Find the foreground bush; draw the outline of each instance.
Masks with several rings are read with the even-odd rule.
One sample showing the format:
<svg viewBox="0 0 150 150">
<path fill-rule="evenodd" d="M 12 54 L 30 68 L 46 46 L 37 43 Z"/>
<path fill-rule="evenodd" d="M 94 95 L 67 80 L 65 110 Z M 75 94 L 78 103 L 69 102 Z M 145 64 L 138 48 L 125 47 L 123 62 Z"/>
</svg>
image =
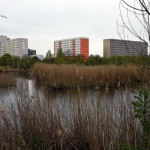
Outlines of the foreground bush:
<svg viewBox="0 0 150 150">
<path fill-rule="evenodd" d="M 102 101 L 100 95 L 97 95 L 97 98 L 94 102 L 94 104 L 88 100 L 88 102 L 85 98 L 79 91 L 74 91 L 77 95 L 75 100 L 71 102 L 69 94 L 63 104 L 63 108 L 60 102 L 53 101 L 53 97 L 51 95 L 51 99 L 47 100 L 45 96 L 41 95 L 40 91 L 31 91 L 30 87 L 25 83 L 20 83 L 14 96 L 4 100 L 0 99 L 1 104 L 0 117 L 0 149 L 10 149 L 12 150 L 21 149 L 35 150 L 33 149 L 48 150 L 48 149 L 55 150 L 114 150 L 135 149 L 140 150 L 143 144 L 141 140 L 141 130 L 136 119 L 134 117 L 130 103 L 130 95 L 126 98 L 121 95 L 115 99 L 118 102 L 111 105 L 108 105 L 107 101 Z"/>
<path fill-rule="evenodd" d="M 57 65 L 37 63 L 38 64 L 35 64 L 31 72 L 31 75 L 39 82 L 50 88 L 64 88 L 85 87 L 99 87 L 120 86 L 121 84 L 125 85 L 130 84 L 135 81 L 140 81 L 140 76 L 137 70 L 137 66 L 126 66 L 128 67 L 120 66 L 113 66 L 115 65 L 107 66 L 91 66 L 71 65 Z"/>
</svg>

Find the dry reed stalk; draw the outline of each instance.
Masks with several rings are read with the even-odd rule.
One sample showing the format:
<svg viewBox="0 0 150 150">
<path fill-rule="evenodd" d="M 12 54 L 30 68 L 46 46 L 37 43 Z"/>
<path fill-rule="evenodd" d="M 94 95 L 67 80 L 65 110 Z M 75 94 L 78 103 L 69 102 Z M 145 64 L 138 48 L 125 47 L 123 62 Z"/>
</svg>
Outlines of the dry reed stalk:
<svg viewBox="0 0 150 150">
<path fill-rule="evenodd" d="M 99 86 L 97 87 L 115 86 L 119 84 L 125 84 L 123 85 L 130 84 L 134 81 L 139 81 L 139 75 L 137 71 L 136 72 L 137 67 L 135 66 L 126 66 L 128 67 L 120 66 L 113 66 L 115 65 L 107 66 L 90 66 L 70 65 L 64 65 L 46 64 L 38 63 L 36 64 L 35 64 L 31 72 L 31 75 L 38 81 L 50 88 L 65 88 L 84 87 L 94 87 Z"/>
<path fill-rule="evenodd" d="M 69 149 L 67 150 L 75 149 L 84 150 L 82 149 L 95 150 L 119 150 L 125 148 L 130 149 L 134 143 L 138 148 L 141 144 L 139 131 L 136 125 L 136 121 L 132 113 L 132 109 L 129 102 L 125 98 L 122 94 L 114 100 L 118 103 L 113 102 L 109 106 L 107 100 L 101 100 L 101 95 L 97 95 L 96 100 L 93 105 L 93 100 L 89 101 L 89 97 L 88 99 L 78 91 L 76 91 L 76 95 L 77 95 L 75 100 L 70 100 L 72 95 L 68 95 L 68 99 L 63 102 L 63 107 L 60 106 L 60 102 L 53 101 L 52 95 L 50 101 L 45 101 L 45 97 L 40 95 L 39 91 L 32 91 L 32 96 L 28 91 L 30 90 L 28 85 L 24 82 L 19 84 L 16 91 L 14 99 L 10 105 L 6 105 L 8 114 L 0 119 L 1 128 L 5 130 L 5 135 L 2 139 L 7 142 L 10 148 L 15 149 L 17 148 L 24 149 L 22 148 L 35 149 L 38 147 L 40 149 L 48 149 L 59 150 Z M 0 136 L 2 132 L 0 129 Z"/>
<path fill-rule="evenodd" d="M 0 73 L 0 87 L 4 87 L 15 86 L 16 85 L 15 80 L 12 74 L 10 73 Z"/>
</svg>

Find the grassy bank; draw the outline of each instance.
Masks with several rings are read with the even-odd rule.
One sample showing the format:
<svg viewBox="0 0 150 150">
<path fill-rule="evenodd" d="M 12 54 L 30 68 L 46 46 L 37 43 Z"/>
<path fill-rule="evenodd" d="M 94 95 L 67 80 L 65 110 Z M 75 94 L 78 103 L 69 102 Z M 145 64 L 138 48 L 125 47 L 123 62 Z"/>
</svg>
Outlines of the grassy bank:
<svg viewBox="0 0 150 150">
<path fill-rule="evenodd" d="M 0 88 L 6 87 L 15 86 L 16 84 L 16 83 L 15 79 L 11 73 L 5 73 L 7 72 L 3 73 L 5 72 L 1 73 L 0 74 Z"/>
<path fill-rule="evenodd" d="M 0 112 L 0 149 L 25 149 L 32 150 L 36 149 L 45 150 L 51 149 L 49 150 L 127 150 L 132 149 L 141 150 L 142 145 L 141 136 L 141 130 L 138 125 L 137 121 L 132 113 L 132 109 L 130 103 L 130 96 L 126 97 L 125 101 L 123 101 L 124 98 L 121 93 L 116 99 L 118 103 L 111 105 L 112 109 L 108 108 L 107 99 L 102 101 L 100 95 L 97 95 L 97 99 L 94 101 L 95 105 L 91 104 L 88 100 L 87 102 L 85 98 L 79 91 L 75 91 L 76 95 L 76 99 L 73 101 L 70 100 L 70 96 L 66 97 L 66 101 L 63 102 L 63 107 L 52 98 L 46 101 L 46 97 L 40 95 L 40 92 L 36 91 L 32 95 L 28 91 L 30 90 L 28 85 L 24 83 L 19 83 L 19 86 L 16 90 L 14 98 L 2 100 Z M 64 109 L 67 107 L 69 109 Z"/>
<path fill-rule="evenodd" d="M 31 75 L 39 82 L 40 82 L 47 87 L 52 88 L 64 88 L 85 87 L 96 87 L 98 88 L 103 87 L 107 87 L 125 85 L 129 85 L 133 82 L 136 81 L 140 81 L 140 75 L 136 66 L 126 66 L 128 67 L 122 66 L 113 66 L 115 65 L 107 66 L 91 66 L 71 65 L 62 65 L 46 64 L 38 63 L 36 64 L 35 64 L 31 72 Z"/>
<path fill-rule="evenodd" d="M 19 72 L 19 70 L 14 68 L 12 68 L 9 66 L 0 66 L 0 73 L 3 72 Z"/>
</svg>

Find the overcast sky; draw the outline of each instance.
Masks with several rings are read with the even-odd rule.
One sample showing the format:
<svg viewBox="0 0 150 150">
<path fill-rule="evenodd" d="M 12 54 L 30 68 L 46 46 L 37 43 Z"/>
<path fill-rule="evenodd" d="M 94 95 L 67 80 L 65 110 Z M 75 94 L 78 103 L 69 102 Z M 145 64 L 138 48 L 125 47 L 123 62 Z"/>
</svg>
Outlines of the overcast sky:
<svg viewBox="0 0 150 150">
<path fill-rule="evenodd" d="M 117 27 L 116 23 L 119 16 L 119 0 L 0 0 L 0 15 L 4 15 L 8 17 L 8 19 L 0 18 L 0 35 L 5 35 L 11 38 L 28 38 L 28 46 L 29 48 L 37 50 L 37 54 L 41 54 L 45 55 L 49 48 L 53 54 L 54 52 L 54 40 L 64 39 L 76 37 L 89 37 L 89 44 L 90 54 L 99 54 L 101 57 L 103 54 L 103 39 L 108 38 L 119 38 L 117 31 Z"/>
</svg>

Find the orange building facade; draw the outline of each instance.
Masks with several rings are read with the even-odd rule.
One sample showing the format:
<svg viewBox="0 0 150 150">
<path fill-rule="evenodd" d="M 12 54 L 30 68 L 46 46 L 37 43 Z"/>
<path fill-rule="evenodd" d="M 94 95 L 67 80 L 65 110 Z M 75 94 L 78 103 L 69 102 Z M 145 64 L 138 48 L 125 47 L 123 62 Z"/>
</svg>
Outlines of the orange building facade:
<svg viewBox="0 0 150 150">
<path fill-rule="evenodd" d="M 66 56 L 79 56 L 79 55 L 83 56 L 86 60 L 89 56 L 89 38 L 85 37 L 76 37 L 78 38 L 73 38 L 60 40 L 54 41 L 54 57 L 57 57 L 57 54 L 60 48 L 62 49 L 62 51 L 65 55 Z"/>
</svg>

